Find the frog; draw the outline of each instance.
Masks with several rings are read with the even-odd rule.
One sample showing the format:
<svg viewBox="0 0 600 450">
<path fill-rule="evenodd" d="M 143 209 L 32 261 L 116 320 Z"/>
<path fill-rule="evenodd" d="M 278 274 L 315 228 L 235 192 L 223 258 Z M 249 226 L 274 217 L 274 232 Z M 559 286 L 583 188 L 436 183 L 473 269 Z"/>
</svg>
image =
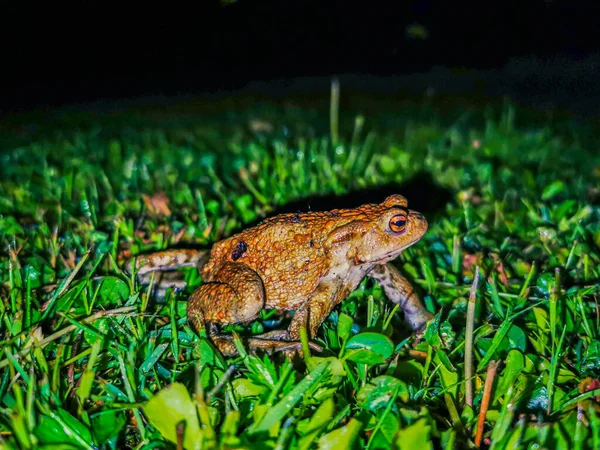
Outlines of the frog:
<svg viewBox="0 0 600 450">
<path fill-rule="evenodd" d="M 379 284 L 388 299 L 402 308 L 406 321 L 413 331 L 420 332 L 434 315 L 426 308 L 410 282 L 392 262 L 405 250 L 420 240 L 428 228 L 428 222 L 421 213 L 408 209 L 408 201 L 403 195 L 392 194 L 379 204 L 371 203 L 351 209 L 280 214 L 214 244 L 211 250 L 172 249 L 138 257 L 136 263 L 138 278 L 147 280 L 154 272 L 170 271 L 185 266 L 196 266 L 202 275 L 202 283 L 189 297 L 187 307 L 187 321 L 197 331 L 205 329 L 210 340 L 226 357 L 238 354 L 233 337 L 219 332 L 218 326 L 255 322 L 263 308 L 294 312 L 287 329 L 275 330 L 245 338 L 243 342 L 251 352 L 263 351 L 267 353 L 302 351 L 300 336 L 301 330 L 305 328 L 312 348 L 318 351 L 322 348 L 313 342 L 321 325 L 339 303 L 357 288 L 365 277 L 369 277 Z M 166 277 L 159 287 L 164 290 L 169 287 L 182 288 L 181 281 Z"/>
</svg>

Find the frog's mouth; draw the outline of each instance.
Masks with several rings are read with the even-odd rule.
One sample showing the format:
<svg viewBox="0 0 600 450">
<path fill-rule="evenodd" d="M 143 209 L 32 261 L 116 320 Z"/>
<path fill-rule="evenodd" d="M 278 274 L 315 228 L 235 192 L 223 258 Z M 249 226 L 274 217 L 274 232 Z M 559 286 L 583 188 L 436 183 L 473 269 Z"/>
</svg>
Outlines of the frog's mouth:
<svg viewBox="0 0 600 450">
<path fill-rule="evenodd" d="M 400 247 L 396 247 L 395 249 L 388 253 L 377 259 L 379 260 L 392 260 L 399 256 L 403 252 L 410 247 L 416 244 L 422 237 L 426 233 L 427 227 L 417 237 L 411 240 L 404 245 Z"/>
<path fill-rule="evenodd" d="M 414 242 L 412 242 L 399 249 L 389 253 L 380 258 L 377 260 L 381 261 L 385 260 L 385 262 L 388 262 L 395 259 L 396 258 L 405 250 L 411 246 L 412 246 Z"/>
<path fill-rule="evenodd" d="M 367 261 L 361 260 L 356 261 L 359 264 L 380 264 L 389 262 L 395 259 L 405 250 L 414 244 L 414 242 L 411 242 L 406 245 L 400 248 L 381 256 L 379 256 Z"/>
</svg>

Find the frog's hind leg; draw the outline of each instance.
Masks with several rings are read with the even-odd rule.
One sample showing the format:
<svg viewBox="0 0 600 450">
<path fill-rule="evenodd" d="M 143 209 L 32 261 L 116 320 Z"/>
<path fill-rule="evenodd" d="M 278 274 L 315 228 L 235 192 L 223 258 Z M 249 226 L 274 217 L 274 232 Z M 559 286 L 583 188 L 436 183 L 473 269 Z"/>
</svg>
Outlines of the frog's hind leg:
<svg viewBox="0 0 600 450">
<path fill-rule="evenodd" d="M 225 356 L 232 356 L 238 353 L 231 336 L 218 334 L 213 324 L 223 324 L 246 323 L 256 319 L 265 305 L 265 295 L 263 283 L 259 275 L 253 270 L 243 263 L 226 263 L 217 273 L 211 282 L 204 283 L 191 296 L 188 303 L 187 314 L 188 320 L 197 330 L 206 324 L 210 339 Z M 269 353 L 300 348 L 300 343 L 286 340 L 288 336 L 287 332 L 277 332 L 241 339 L 246 347 L 252 352 L 259 350 Z"/>
<path fill-rule="evenodd" d="M 152 272 L 162 272 L 173 271 L 183 267 L 195 266 L 200 268 L 205 264 L 208 259 L 210 254 L 208 250 L 173 249 L 148 254 L 140 255 L 128 260 L 125 265 L 125 268 L 128 273 L 131 273 L 132 262 L 135 259 L 136 272 L 139 277 L 145 277 Z"/>
<path fill-rule="evenodd" d="M 209 250 L 174 249 L 142 255 L 139 255 L 134 258 L 129 259 L 124 266 L 126 273 L 131 274 L 135 258 L 136 275 L 139 284 L 143 286 L 153 285 L 153 295 L 157 297 L 164 297 L 167 289 L 172 288 L 176 290 L 180 290 L 184 289 L 186 285 L 185 281 L 181 279 L 181 273 L 174 272 L 178 269 L 184 267 L 196 267 L 200 269 L 206 262 L 209 257 Z"/>
<path fill-rule="evenodd" d="M 404 312 L 406 319 L 413 330 L 421 330 L 425 325 L 433 316 L 425 307 L 411 285 L 408 279 L 401 274 L 398 269 L 389 263 L 382 265 L 376 265 L 367 275 L 374 279 L 382 288 L 387 296 L 392 302 L 400 305 Z"/>
</svg>

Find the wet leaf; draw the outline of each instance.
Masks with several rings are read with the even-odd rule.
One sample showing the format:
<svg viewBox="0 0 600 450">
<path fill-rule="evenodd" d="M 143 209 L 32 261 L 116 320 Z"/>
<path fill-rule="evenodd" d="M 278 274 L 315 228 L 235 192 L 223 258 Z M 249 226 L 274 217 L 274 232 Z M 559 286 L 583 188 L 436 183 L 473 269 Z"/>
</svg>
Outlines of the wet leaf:
<svg viewBox="0 0 600 450">
<path fill-rule="evenodd" d="M 303 424 L 299 424 L 298 429 L 304 436 L 299 441 L 298 447 L 303 450 L 308 449 L 321 431 L 328 425 L 333 418 L 333 416 L 335 409 L 335 404 L 332 398 L 330 397 L 321 404 L 317 409 L 309 420 Z"/>
<path fill-rule="evenodd" d="M 330 450 L 351 449 L 356 440 L 361 429 L 362 425 L 357 419 L 353 418 L 345 425 L 336 429 L 321 437 L 318 441 L 318 450 Z"/>
<path fill-rule="evenodd" d="M 370 365 L 381 364 L 394 353 L 394 346 L 392 342 L 388 337 L 378 333 L 370 332 L 364 332 L 351 337 L 348 341 L 345 347 L 346 351 L 343 358 L 357 363 L 362 363 Z"/>
<path fill-rule="evenodd" d="M 407 402 L 409 398 L 409 391 L 406 383 L 392 376 L 382 375 L 371 380 L 357 393 L 357 401 L 360 406 L 370 411 L 376 411 L 377 409 L 386 407 L 392 396 L 395 392 L 402 402 Z"/>
<path fill-rule="evenodd" d="M 103 444 L 116 437 L 117 437 L 125 425 L 127 420 L 124 411 L 118 411 L 110 410 L 105 412 L 101 412 L 92 419 L 92 429 L 95 437 L 98 444 Z"/>
<path fill-rule="evenodd" d="M 494 402 L 501 396 L 506 394 L 508 390 L 515 382 L 520 373 L 522 372 L 525 366 L 525 356 L 519 351 L 514 349 L 509 351 L 505 360 L 505 366 L 503 370 L 496 389 L 495 398 Z"/>
<path fill-rule="evenodd" d="M 342 345 L 350 338 L 352 330 L 353 320 L 350 316 L 344 313 L 340 313 L 338 319 L 338 335 Z"/>
<path fill-rule="evenodd" d="M 268 431 L 272 427 L 281 421 L 288 413 L 303 397 L 308 390 L 319 381 L 321 377 L 325 372 L 329 364 L 328 362 L 321 362 L 312 370 L 286 395 L 278 403 L 271 407 L 258 423 L 253 427 L 252 432 Z"/>
<path fill-rule="evenodd" d="M 116 306 L 123 306 L 123 303 L 129 298 L 129 288 L 126 282 L 114 276 L 106 276 L 101 281 L 101 286 L 99 292 L 100 305 L 105 307 Z"/>
<path fill-rule="evenodd" d="M 233 379 L 232 384 L 235 394 L 241 398 L 246 398 L 250 397 L 255 398 L 259 397 L 262 393 L 266 391 L 266 387 L 264 386 L 255 384 L 250 380 L 246 378 L 238 378 L 234 380 Z"/>
<path fill-rule="evenodd" d="M 373 430 L 374 435 L 372 437 L 370 441 L 370 448 L 391 448 L 395 436 L 399 429 L 400 423 L 398 418 L 392 413 L 388 413 L 380 419 L 377 419 L 376 426 L 377 431 Z"/>
<path fill-rule="evenodd" d="M 396 439 L 396 445 L 401 450 L 408 450 L 417 449 L 422 450 L 433 449 L 433 445 L 430 438 L 431 430 L 427 420 L 424 418 L 405 428 L 399 430 Z"/>
<path fill-rule="evenodd" d="M 201 441 L 202 436 L 197 416 L 196 408 L 185 386 L 180 383 L 174 383 L 169 386 L 161 390 L 153 397 L 149 400 L 143 408 L 144 413 L 152 425 L 167 439 L 172 442 L 177 442 L 177 428 L 180 423 L 184 422 L 184 447 L 187 449 L 192 449 Z"/>
<path fill-rule="evenodd" d="M 46 415 L 41 415 L 39 424 L 36 427 L 34 432 L 42 444 L 50 444 L 54 445 L 61 444 L 68 444 L 78 448 L 85 448 L 93 446 L 92 436 L 89 429 L 75 418 L 67 411 L 59 408 L 55 412 L 55 416 L 51 417 Z"/>
</svg>

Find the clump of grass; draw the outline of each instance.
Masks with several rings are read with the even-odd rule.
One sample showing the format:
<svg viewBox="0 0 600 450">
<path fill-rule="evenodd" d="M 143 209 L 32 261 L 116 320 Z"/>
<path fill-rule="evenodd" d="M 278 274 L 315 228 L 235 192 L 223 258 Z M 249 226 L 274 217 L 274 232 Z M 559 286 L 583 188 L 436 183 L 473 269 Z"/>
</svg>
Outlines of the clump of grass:
<svg viewBox="0 0 600 450">
<path fill-rule="evenodd" d="M 191 448 L 348 448 L 461 448 L 474 446 L 479 421 L 477 444 L 494 449 L 541 446 L 548 448 L 600 448 L 598 411 L 600 356 L 598 308 L 600 245 L 598 156 L 584 148 L 574 124 L 565 138 L 550 129 L 517 124 L 515 110 L 509 106 L 498 115 L 477 113 L 448 125 L 432 116 L 391 114 L 376 122 L 367 117 L 336 117 L 335 131 L 303 111 L 266 109 L 232 115 L 212 124 L 181 123 L 158 129 L 125 121 L 111 125 L 110 133 L 99 124 L 90 130 L 64 131 L 3 151 L 0 185 L 0 234 L 4 257 L 0 259 L 2 355 L 0 359 L 0 439 L 6 448 L 155 448 L 167 445 Z M 169 296 L 165 303 L 151 302 L 146 291 L 122 271 L 120 261 L 129 255 L 185 243 L 210 244 L 292 201 L 318 194 L 340 194 L 376 186 L 406 186 L 425 174 L 450 197 L 427 214 L 431 229 L 400 261 L 436 316 L 418 346 L 411 348 L 412 337 L 378 287 L 366 281 L 323 324 L 318 339 L 326 350 L 307 359 L 304 366 L 293 366 L 284 358 L 249 355 L 226 361 L 188 327 L 185 319 L 186 293 Z M 468 298 L 476 267 L 481 270 L 477 306 L 473 312 L 473 404 L 466 404 L 465 332 Z M 267 312 L 250 329 L 258 333 L 275 318 Z M 186 274 L 190 291 L 201 282 L 193 269 Z M 411 204 L 432 201 L 425 190 Z M 270 126 L 247 126 L 254 119 L 266 121 Z"/>
</svg>

